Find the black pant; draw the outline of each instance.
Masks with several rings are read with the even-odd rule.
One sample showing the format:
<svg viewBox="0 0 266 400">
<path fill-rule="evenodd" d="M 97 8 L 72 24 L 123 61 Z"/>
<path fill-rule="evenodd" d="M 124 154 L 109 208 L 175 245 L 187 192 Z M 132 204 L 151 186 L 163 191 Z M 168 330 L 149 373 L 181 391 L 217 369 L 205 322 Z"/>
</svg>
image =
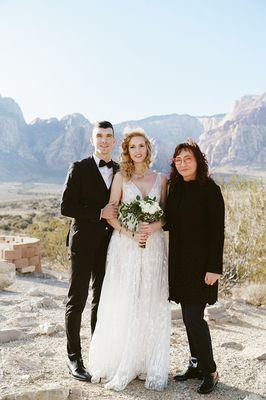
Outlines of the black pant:
<svg viewBox="0 0 266 400">
<path fill-rule="evenodd" d="M 191 355 L 193 357 L 197 359 L 199 368 L 205 376 L 216 371 L 216 365 L 213 358 L 212 344 L 211 339 L 209 328 L 207 323 L 204 319 L 204 311 L 207 304 L 187 304 L 181 303 L 183 319 L 186 328 L 187 334 Z"/>
<path fill-rule="evenodd" d="M 91 315 L 91 332 L 93 335 L 97 320 L 97 313 L 105 270 L 106 256 L 110 235 L 106 233 L 106 235 L 94 251 L 88 251 L 77 253 L 71 252 L 71 268 L 70 285 L 68 293 L 68 300 L 66 306 L 65 320 L 67 340 L 67 350 L 69 359 L 74 360 L 81 357 L 81 353 L 80 332 L 82 313 L 85 307 L 88 295 L 90 281 L 92 278 L 92 292 Z"/>
</svg>

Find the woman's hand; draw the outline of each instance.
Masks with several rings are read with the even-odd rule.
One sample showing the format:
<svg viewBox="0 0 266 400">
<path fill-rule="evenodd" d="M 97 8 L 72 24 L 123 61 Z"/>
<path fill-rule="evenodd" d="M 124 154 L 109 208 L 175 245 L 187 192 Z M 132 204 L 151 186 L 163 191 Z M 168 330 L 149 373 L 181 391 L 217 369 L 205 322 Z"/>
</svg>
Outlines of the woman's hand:
<svg viewBox="0 0 266 400">
<path fill-rule="evenodd" d="M 208 285 L 213 285 L 221 276 L 222 275 L 210 272 L 207 272 L 205 276 L 205 283 Z"/>
<path fill-rule="evenodd" d="M 135 232 L 133 237 L 131 238 L 135 241 L 140 245 L 141 245 L 145 244 L 148 238 L 148 235 L 146 233 L 136 232 Z"/>
<path fill-rule="evenodd" d="M 158 222 L 148 223 L 143 222 L 140 224 L 139 231 L 140 233 L 144 233 L 144 234 L 148 235 L 148 237 L 155 233 L 158 230 L 162 227 L 162 225 L 161 221 L 156 221 Z"/>
</svg>

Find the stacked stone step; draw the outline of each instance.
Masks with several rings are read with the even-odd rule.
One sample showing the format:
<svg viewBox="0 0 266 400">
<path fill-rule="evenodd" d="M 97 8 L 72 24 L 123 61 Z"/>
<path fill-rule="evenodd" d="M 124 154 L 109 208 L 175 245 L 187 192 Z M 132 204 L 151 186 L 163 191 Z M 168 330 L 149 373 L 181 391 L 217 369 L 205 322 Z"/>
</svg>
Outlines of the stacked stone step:
<svg viewBox="0 0 266 400">
<path fill-rule="evenodd" d="M 0 236 L 0 259 L 4 260 L 15 265 L 17 271 L 21 273 L 34 272 L 32 271 L 41 272 L 40 251 L 40 240 L 35 238 L 14 236 Z"/>
</svg>

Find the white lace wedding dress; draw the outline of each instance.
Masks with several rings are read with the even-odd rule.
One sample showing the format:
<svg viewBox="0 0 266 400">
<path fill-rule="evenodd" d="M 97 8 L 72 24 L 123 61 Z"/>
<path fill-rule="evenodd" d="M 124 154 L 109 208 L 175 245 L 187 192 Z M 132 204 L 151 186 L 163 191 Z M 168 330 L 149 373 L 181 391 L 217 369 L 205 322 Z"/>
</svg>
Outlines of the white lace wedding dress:
<svg viewBox="0 0 266 400">
<path fill-rule="evenodd" d="M 149 238 L 144 249 L 140 248 L 136 242 L 124 235 L 114 231 L 109 245 L 105 275 L 98 312 L 96 328 L 91 341 L 89 356 L 89 371 L 92 376 L 92 382 L 105 382 L 106 389 L 123 390 L 127 384 L 138 376 L 145 381 L 145 387 L 150 389 L 161 390 L 167 386 L 169 362 L 170 332 L 170 306 L 168 300 L 168 277 L 167 254 L 164 232 L 161 228 Z M 142 196 L 139 190 L 133 182 L 123 182 L 123 189 L 122 202 L 132 202 L 137 195 Z M 161 189 L 161 174 L 157 174 L 155 182 L 149 193 L 149 197 L 156 197 L 159 202 Z"/>
</svg>

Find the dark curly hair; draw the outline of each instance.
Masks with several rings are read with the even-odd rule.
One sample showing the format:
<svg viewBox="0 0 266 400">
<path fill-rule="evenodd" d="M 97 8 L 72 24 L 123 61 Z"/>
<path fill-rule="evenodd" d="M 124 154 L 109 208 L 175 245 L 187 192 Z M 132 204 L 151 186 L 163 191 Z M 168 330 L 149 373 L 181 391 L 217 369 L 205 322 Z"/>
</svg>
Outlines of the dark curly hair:
<svg viewBox="0 0 266 400">
<path fill-rule="evenodd" d="M 194 140 L 190 139 L 187 139 L 186 142 L 178 144 L 175 149 L 172 159 L 170 175 L 170 188 L 174 188 L 175 184 L 183 181 L 183 177 L 179 174 L 176 168 L 174 161 L 175 157 L 178 156 L 183 149 L 188 150 L 194 154 L 197 164 L 196 179 L 200 184 L 204 184 L 213 179 L 209 175 L 208 162 L 206 157 Z"/>
</svg>

